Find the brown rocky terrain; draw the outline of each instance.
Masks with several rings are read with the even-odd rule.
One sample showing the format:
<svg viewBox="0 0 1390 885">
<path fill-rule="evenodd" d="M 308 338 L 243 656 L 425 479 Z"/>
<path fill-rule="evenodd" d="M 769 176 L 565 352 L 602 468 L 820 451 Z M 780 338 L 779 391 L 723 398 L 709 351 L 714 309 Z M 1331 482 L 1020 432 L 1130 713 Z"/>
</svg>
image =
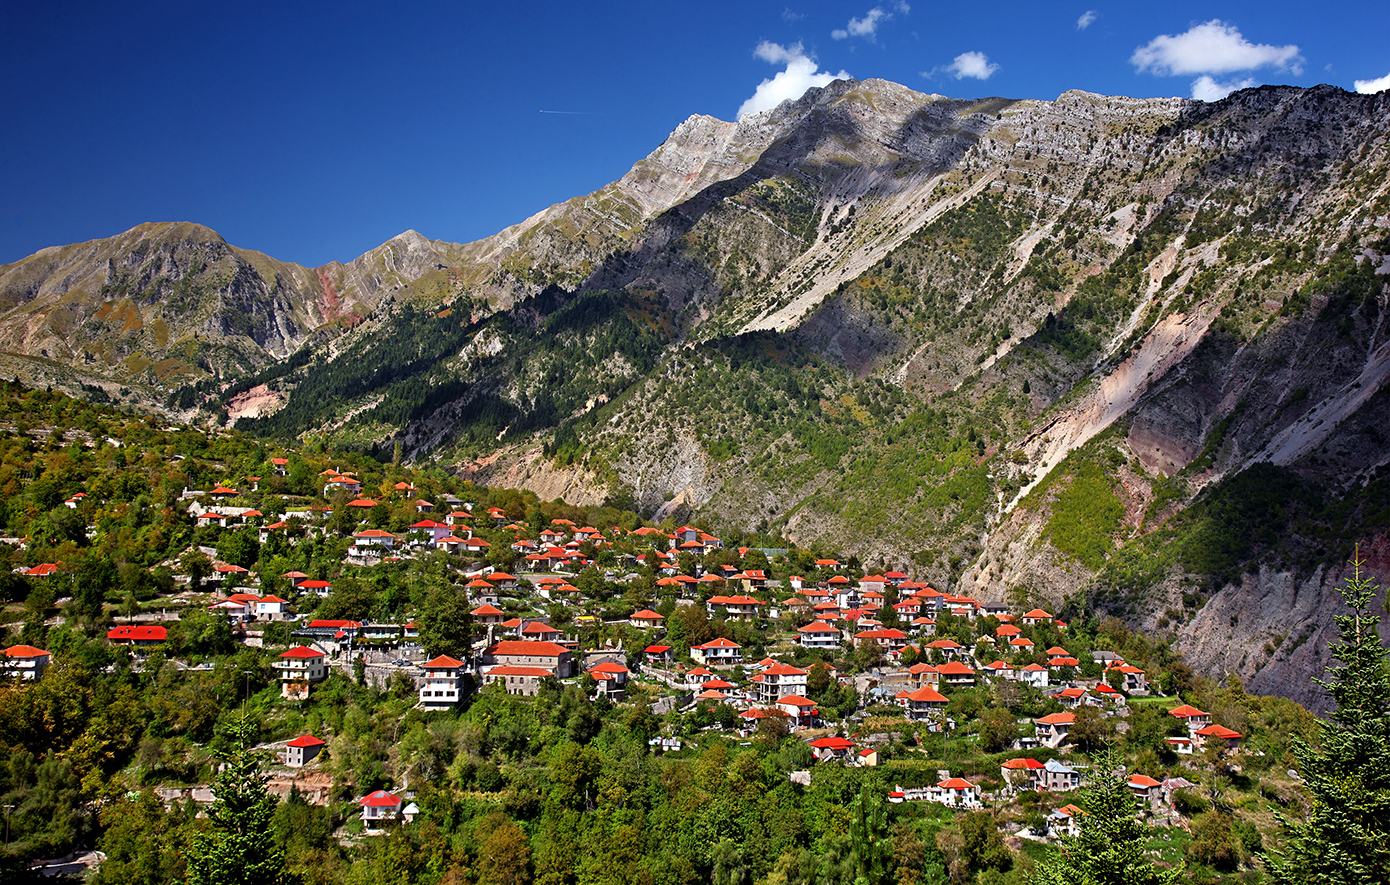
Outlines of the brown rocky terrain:
<svg viewBox="0 0 1390 885">
<path fill-rule="evenodd" d="M 453 465 L 480 481 L 526 485 L 544 496 L 619 503 L 659 515 L 783 534 L 806 546 L 822 541 L 981 596 L 1103 608 L 1172 635 L 1200 667 L 1294 694 L 1324 659 L 1332 590 L 1353 541 L 1381 552 L 1390 524 L 1387 280 L 1390 264 L 1390 96 L 1276 87 L 1243 90 L 1218 103 L 1066 93 L 1053 102 L 943 98 L 882 81 L 841 81 L 735 123 L 693 116 L 617 183 L 550 208 L 485 240 L 460 247 L 407 232 L 349 264 L 309 270 L 236 249 L 197 225 L 145 225 L 117 238 L 46 250 L 0 271 L 0 334 L 9 364 L 90 387 L 155 390 L 175 406 L 276 436 L 329 431 Z"/>
</svg>

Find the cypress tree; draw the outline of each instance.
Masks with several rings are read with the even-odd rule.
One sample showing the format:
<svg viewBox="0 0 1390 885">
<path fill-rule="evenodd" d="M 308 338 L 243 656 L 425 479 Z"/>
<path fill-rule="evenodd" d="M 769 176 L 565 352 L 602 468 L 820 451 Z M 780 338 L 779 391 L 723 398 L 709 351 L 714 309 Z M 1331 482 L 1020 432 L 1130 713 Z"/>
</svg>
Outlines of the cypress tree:
<svg viewBox="0 0 1390 885">
<path fill-rule="evenodd" d="M 1390 880 L 1390 670 L 1387 666 L 1387 650 L 1378 632 L 1379 617 L 1370 614 L 1370 603 L 1380 590 L 1374 579 L 1364 576 L 1358 550 L 1352 576 L 1338 592 L 1352 611 L 1336 618 L 1340 639 L 1331 649 L 1339 666 L 1328 667 L 1329 681 L 1315 680 L 1328 690 L 1337 707 L 1320 726 L 1320 747 L 1297 738 L 1293 746 L 1298 768 L 1311 799 L 1311 809 L 1305 821 L 1283 820 L 1289 840 L 1283 851 L 1268 858 L 1273 881 L 1279 885 L 1305 885 L 1309 883 L 1382 885 Z"/>
</svg>

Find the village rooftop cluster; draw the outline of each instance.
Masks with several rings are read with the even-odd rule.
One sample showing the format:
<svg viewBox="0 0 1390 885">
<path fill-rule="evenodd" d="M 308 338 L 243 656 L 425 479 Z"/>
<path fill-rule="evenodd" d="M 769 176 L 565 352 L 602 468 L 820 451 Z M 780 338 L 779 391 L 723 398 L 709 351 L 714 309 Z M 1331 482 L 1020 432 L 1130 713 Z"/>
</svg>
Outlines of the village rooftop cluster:
<svg viewBox="0 0 1390 885">
<path fill-rule="evenodd" d="M 1151 674 L 1106 649 L 1067 647 L 1069 625 L 1042 608 L 1011 612 L 1008 605 L 942 592 L 899 571 L 870 572 L 826 556 L 813 559 L 803 575 L 790 573 L 792 551 L 743 547 L 726 551 L 720 538 L 694 526 L 633 528 L 581 526 L 563 517 L 535 526 L 499 507 L 482 508 L 450 494 L 428 501 L 407 480 L 392 484 L 380 498 L 364 497 L 356 475 L 330 468 L 321 472 L 322 502 L 274 501 L 274 515 L 239 502 L 243 494 L 229 485 L 185 494 L 188 516 L 214 544 L 223 532 L 254 532 L 261 545 L 280 535 L 289 546 L 350 527 L 343 574 L 438 553 L 456 562 L 471 609 L 473 639 L 468 653 L 455 657 L 422 647 L 414 620 L 389 623 L 301 615 L 333 597 L 333 581 L 293 570 L 266 580 L 243 565 L 214 560 L 206 581 L 213 593 L 199 603 L 233 624 L 241 637 L 264 640 L 269 625 L 285 624 L 294 644 L 277 653 L 275 668 L 285 702 L 303 702 L 331 671 L 394 652 L 391 668 L 412 678 L 423 710 L 448 710 L 477 690 L 533 697 L 550 681 L 579 681 L 594 702 L 621 703 L 635 683 L 662 697 L 669 709 L 699 715 L 709 728 L 748 736 L 770 727 L 805 734 L 815 760 L 877 766 L 883 733 L 857 733 L 865 720 L 899 719 L 891 732 L 949 733 L 966 726 L 949 713 L 952 693 L 984 684 L 1012 684 L 1042 694 L 1057 710 L 1025 721 L 1010 746 L 1020 754 L 1002 764 L 994 799 L 1026 790 L 1065 792 L 1079 788 L 1085 769 L 1065 764 L 1073 727 L 1082 711 L 1123 722 L 1131 700 L 1151 696 Z M 1194 707 L 1173 703 L 1172 753 L 1237 752 L 1242 736 Z M 980 772 L 968 778 L 942 770 L 939 781 L 892 790 L 889 801 L 927 800 L 961 808 L 978 808 L 987 798 Z M 169 625 L 147 617 L 110 627 L 106 639 L 140 657 L 165 646 Z M 370 828 L 411 815 L 409 797 L 379 790 L 361 799 L 363 823 Z M 40 680 L 53 657 L 43 649 L 17 643 L 4 651 L 8 672 L 19 679 Z M 307 733 L 280 747 L 282 762 L 291 769 L 310 765 L 329 741 Z M 1184 785 L 1134 773 L 1129 782 L 1138 800 L 1159 804 Z M 580 588 L 597 582 L 631 588 L 616 609 Z M 62 573 L 62 563 L 43 563 L 23 570 L 36 581 Z M 823 707 L 830 686 L 850 704 L 829 715 Z M 283 477 L 290 460 L 275 456 L 266 466 Z M 1055 811 L 1056 823 L 1065 831 L 1076 809 Z M 697 642 L 691 628 L 721 634 Z M 65 502 L 76 510 L 86 495 L 80 491 Z M 256 583 L 286 592 L 250 592 Z M 261 476 L 249 476 L 247 486 L 258 492 Z M 1044 762 L 1026 753 L 1054 750 Z"/>
</svg>

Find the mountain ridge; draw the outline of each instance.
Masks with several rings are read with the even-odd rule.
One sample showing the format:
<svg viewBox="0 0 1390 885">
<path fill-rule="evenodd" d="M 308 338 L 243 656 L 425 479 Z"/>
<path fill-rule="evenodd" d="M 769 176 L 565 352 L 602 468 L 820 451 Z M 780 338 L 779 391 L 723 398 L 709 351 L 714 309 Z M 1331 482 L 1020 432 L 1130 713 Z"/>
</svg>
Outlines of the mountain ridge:
<svg viewBox="0 0 1390 885">
<path fill-rule="evenodd" d="M 823 541 L 991 599 L 1081 600 L 1173 634 L 1202 667 L 1230 666 L 1294 693 L 1326 649 L 1284 654 L 1276 636 L 1327 634 L 1326 607 L 1284 606 L 1293 623 L 1279 624 L 1259 600 L 1326 592 L 1352 538 L 1379 552 L 1390 528 L 1390 443 L 1375 418 L 1390 411 L 1390 332 L 1386 319 L 1390 240 L 1390 99 L 1321 88 L 1257 87 L 1215 103 L 1065 93 L 1054 101 L 944 98 L 873 80 L 836 82 L 733 124 L 694 114 L 612 185 L 547 208 L 489 238 L 457 246 L 407 231 L 349 263 L 308 270 L 215 243 L 127 250 L 111 265 L 126 291 L 106 287 L 99 305 L 64 298 L 72 274 L 43 276 L 41 309 L 24 311 L 26 287 L 64 248 L 0 269 L 0 341 L 50 374 L 62 367 L 43 348 L 81 345 L 71 370 L 116 367 L 182 416 L 245 416 L 239 426 L 280 437 L 328 434 L 340 441 L 449 465 L 475 478 L 682 519 L 775 528 L 807 546 Z M 161 351 L 145 331 L 147 302 L 197 288 Z M 1239 659 L 1213 645 L 1214 612 L 1266 611 L 1239 630 Z"/>
</svg>

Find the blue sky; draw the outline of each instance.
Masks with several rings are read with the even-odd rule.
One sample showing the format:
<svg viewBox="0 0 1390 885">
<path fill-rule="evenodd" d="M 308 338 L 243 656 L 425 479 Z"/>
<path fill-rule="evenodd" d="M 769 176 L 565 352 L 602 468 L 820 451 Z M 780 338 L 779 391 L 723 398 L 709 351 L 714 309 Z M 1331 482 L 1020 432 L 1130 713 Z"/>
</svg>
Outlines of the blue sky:
<svg viewBox="0 0 1390 885">
<path fill-rule="evenodd" d="M 466 242 L 486 236 L 549 205 L 615 180 L 691 113 L 727 119 L 840 74 L 889 79 L 928 93 L 1050 99 L 1073 87 L 1112 95 L 1213 97 L 1242 84 L 1336 85 L 1349 90 L 1390 87 L 1390 4 L 1382 2 L 1256 2 L 1078 3 L 728 2 L 482 3 L 58 3 L 6 3 L 0 13 L 0 262 L 11 262 L 46 246 L 113 235 L 143 221 L 184 220 L 207 224 L 234 244 L 309 265 L 349 259 L 411 227 L 432 238 Z"/>
</svg>

